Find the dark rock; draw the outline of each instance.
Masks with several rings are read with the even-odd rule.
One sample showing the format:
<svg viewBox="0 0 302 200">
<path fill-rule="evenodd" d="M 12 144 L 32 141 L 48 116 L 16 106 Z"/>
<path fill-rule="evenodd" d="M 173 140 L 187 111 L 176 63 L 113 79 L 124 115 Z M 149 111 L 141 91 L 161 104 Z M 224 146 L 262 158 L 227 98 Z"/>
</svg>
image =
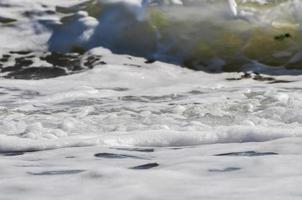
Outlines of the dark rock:
<svg viewBox="0 0 302 200">
<path fill-rule="evenodd" d="M 42 79 L 52 78 L 64 75 L 66 75 L 66 73 L 64 69 L 59 68 L 55 67 L 51 68 L 45 67 L 30 67 L 32 68 L 28 68 L 17 71 L 16 72 L 12 72 L 5 76 L 5 78 L 24 79 L 31 79 L 35 80 Z"/>
<path fill-rule="evenodd" d="M 106 64 L 106 63 L 102 61 L 100 62 L 99 62 L 101 58 L 101 56 L 89 56 L 84 63 L 85 66 L 91 69 L 97 64 Z"/>
<path fill-rule="evenodd" d="M 65 54 L 53 52 L 45 57 L 41 57 L 41 59 L 46 61 L 54 66 L 58 66 L 66 68 L 73 71 L 80 70 L 82 69 L 80 60 L 81 56 L 77 53 L 67 53 Z"/>
<path fill-rule="evenodd" d="M 253 78 L 253 80 L 262 81 L 274 81 L 275 79 L 271 77 L 264 77 L 258 74 L 256 74 Z"/>
<path fill-rule="evenodd" d="M 228 78 L 225 80 L 231 81 L 235 81 L 242 80 L 242 78 Z"/>
<path fill-rule="evenodd" d="M 19 66 L 7 66 L 9 67 L 2 68 L 1 71 L 2 73 L 7 72 L 15 72 L 21 69 L 21 67 Z"/>
<path fill-rule="evenodd" d="M 147 64 L 151 64 L 155 62 L 156 62 L 156 60 L 151 58 L 152 59 L 148 59 L 144 62 Z"/>
<path fill-rule="evenodd" d="M 33 61 L 26 58 L 20 57 L 22 58 L 17 58 L 15 59 L 16 63 L 15 66 L 24 67 L 25 67 L 29 66 L 33 64 Z"/>
<path fill-rule="evenodd" d="M 38 52 L 34 52 L 23 50 L 18 51 L 11 51 L 7 54 L 4 54 L 0 59 L 0 72 L 11 72 L 1 75 L 5 78 L 18 79 L 40 79 L 53 78 L 69 74 L 72 74 L 85 69 L 93 68 L 94 64 L 93 63 L 88 67 L 82 64 L 82 60 L 83 56 L 78 53 L 72 53 Z M 45 66 L 36 66 L 33 60 L 35 58 L 39 59 L 47 62 L 53 67 Z M 11 60 L 16 62 L 12 66 L 5 64 Z M 98 62 L 100 60 L 95 60 Z M 85 64 L 90 64 L 89 62 Z"/>
<path fill-rule="evenodd" d="M 225 80 L 232 81 L 236 81 L 245 79 L 249 79 L 252 78 L 253 80 L 260 81 L 275 81 L 275 78 L 271 77 L 265 77 L 260 74 L 261 73 L 255 72 L 254 71 L 254 76 L 251 75 L 253 74 L 247 73 L 246 72 L 239 78 L 228 78 Z"/>
<path fill-rule="evenodd" d="M 37 17 L 45 16 L 46 14 L 51 15 L 55 14 L 57 12 L 50 10 L 46 10 L 42 11 L 27 11 L 23 12 L 23 16 L 30 18 Z"/>
<path fill-rule="evenodd" d="M 0 58 L 0 62 L 8 62 L 9 58 L 10 57 L 6 57 L 2 56 L 4 57 Z"/>
<path fill-rule="evenodd" d="M 247 79 L 252 77 L 253 76 L 249 73 L 245 72 L 244 73 L 241 77 L 243 79 Z"/>
<path fill-rule="evenodd" d="M 103 61 L 102 61 L 100 62 L 99 63 L 99 64 L 104 65 L 108 64 L 107 63 Z"/>
<path fill-rule="evenodd" d="M 3 58 L 10 58 L 12 56 L 9 54 L 5 54 L 4 53 Z"/>
<path fill-rule="evenodd" d="M 283 34 L 277 35 L 273 38 L 278 41 L 282 41 L 287 38 L 291 38 L 291 34 L 290 33 L 287 33 Z"/>
<path fill-rule="evenodd" d="M 46 13 L 44 14 L 53 15 L 57 13 L 53 10 L 48 10 L 44 11 Z"/>
</svg>

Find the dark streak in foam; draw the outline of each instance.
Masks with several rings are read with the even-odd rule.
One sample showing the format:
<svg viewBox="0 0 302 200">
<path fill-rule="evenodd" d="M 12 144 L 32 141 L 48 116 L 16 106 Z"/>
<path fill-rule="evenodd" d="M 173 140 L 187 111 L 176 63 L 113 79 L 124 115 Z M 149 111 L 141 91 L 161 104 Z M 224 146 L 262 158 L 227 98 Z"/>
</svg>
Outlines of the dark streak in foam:
<svg viewBox="0 0 302 200">
<path fill-rule="evenodd" d="M 49 175 L 47 176 L 60 175 L 68 175 L 81 173 L 85 171 L 86 170 L 58 170 L 54 171 L 50 171 L 34 172 L 26 172 L 31 175 L 42 176 Z"/>
<path fill-rule="evenodd" d="M 123 159 L 127 158 L 140 159 L 144 159 L 144 158 L 131 155 L 121 154 L 105 153 L 98 153 L 94 155 L 95 157 L 100 158 L 115 159 Z"/>
<path fill-rule="evenodd" d="M 278 153 L 270 152 L 263 152 L 249 151 L 246 151 L 242 152 L 234 152 L 219 154 L 214 155 L 217 156 L 235 156 L 248 157 L 263 156 L 274 155 L 278 155 Z"/>
<path fill-rule="evenodd" d="M 129 89 L 129 88 L 115 87 L 116 88 L 96 88 L 99 90 L 112 90 L 121 92 L 126 91 L 130 90 Z"/>
<path fill-rule="evenodd" d="M 159 164 L 157 163 L 149 163 L 147 164 L 141 165 L 133 167 L 129 168 L 131 169 L 138 170 L 144 170 L 154 168 L 159 166 Z"/>
<path fill-rule="evenodd" d="M 149 153 L 154 152 L 154 149 L 150 148 L 113 148 L 113 149 L 125 151 L 133 151 L 142 152 Z"/>
<path fill-rule="evenodd" d="M 64 158 L 71 159 L 76 158 L 76 156 L 67 156 Z"/>
<path fill-rule="evenodd" d="M 210 169 L 207 171 L 212 172 L 228 172 L 237 171 L 241 169 L 242 168 L 236 167 L 226 167 L 228 168 L 220 169 Z"/>
<path fill-rule="evenodd" d="M 17 156 L 24 155 L 26 153 L 32 153 L 37 151 L 32 149 L 28 149 L 30 150 L 20 151 L 3 151 L 1 152 L 0 150 L 0 155 L 5 156 Z"/>
<path fill-rule="evenodd" d="M 140 65 L 128 63 L 125 63 L 122 65 L 127 66 L 140 68 L 143 66 Z"/>
<path fill-rule="evenodd" d="M 24 165 L 14 165 L 17 167 L 27 168 L 40 167 L 44 167 L 47 165 L 35 164 L 28 164 Z"/>
<path fill-rule="evenodd" d="M 282 80 L 274 80 L 276 81 L 269 82 L 269 84 L 273 84 L 282 83 L 291 83 L 296 81 Z"/>
<path fill-rule="evenodd" d="M 31 53 L 31 51 L 24 51 L 20 50 L 22 51 L 10 51 L 11 54 L 16 54 L 23 55 L 27 55 Z"/>
<path fill-rule="evenodd" d="M 0 153 L 0 155 L 7 156 L 8 157 L 13 156 L 17 156 L 24 155 L 24 152 L 7 152 L 5 153 Z"/>
<path fill-rule="evenodd" d="M 177 147 L 168 148 L 171 150 L 180 150 L 184 148 Z"/>
</svg>

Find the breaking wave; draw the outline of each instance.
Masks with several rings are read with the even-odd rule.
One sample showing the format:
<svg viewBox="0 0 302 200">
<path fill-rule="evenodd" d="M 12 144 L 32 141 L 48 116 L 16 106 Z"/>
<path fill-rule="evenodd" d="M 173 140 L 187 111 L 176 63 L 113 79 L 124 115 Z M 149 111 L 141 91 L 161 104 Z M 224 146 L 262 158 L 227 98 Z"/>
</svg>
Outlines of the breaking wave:
<svg viewBox="0 0 302 200">
<path fill-rule="evenodd" d="M 180 64 L 193 69 L 212 71 L 234 71 L 243 70 L 243 67 L 258 64 L 291 68 L 301 68 L 301 53 L 302 43 L 301 26 L 302 16 L 301 12 L 302 4 L 300 0 L 258 1 L 231 0 L 227 1 L 211 0 L 203 0 L 143 1 L 98 1 L 92 0 L 69 8 L 57 7 L 56 11 L 64 16 L 57 25 L 48 43 L 50 50 L 55 51 L 85 51 L 97 46 L 102 46 L 110 49 L 116 53 L 129 54 Z"/>
</svg>

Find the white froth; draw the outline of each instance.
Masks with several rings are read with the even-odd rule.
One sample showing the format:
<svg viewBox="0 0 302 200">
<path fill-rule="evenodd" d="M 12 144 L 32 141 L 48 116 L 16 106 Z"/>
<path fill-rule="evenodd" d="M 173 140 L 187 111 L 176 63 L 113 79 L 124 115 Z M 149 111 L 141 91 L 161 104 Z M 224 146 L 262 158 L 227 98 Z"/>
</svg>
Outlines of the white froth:
<svg viewBox="0 0 302 200">
<path fill-rule="evenodd" d="M 34 81 L 14 80 L 1 80 L 2 90 L 5 94 L 0 100 L 5 103 L 1 109 L 1 136 L 7 136 L 9 140 L 18 141 L 10 145 L 11 142 L 2 143 L 2 151 L 13 151 L 25 149 L 38 149 L 39 140 L 43 143 L 41 149 L 53 148 L 53 142 L 60 147 L 77 145 L 85 136 L 95 143 L 117 146 L 182 146 L 221 143 L 260 142 L 287 137 L 301 137 L 301 130 L 302 116 L 297 110 L 301 110 L 302 102 L 302 97 L 299 89 L 291 89 L 299 87 L 301 77 L 280 76 L 275 78 L 295 82 L 283 84 L 267 84 L 251 80 L 227 81 L 228 78 L 241 76 L 237 73 L 227 74 L 209 74 L 202 72 L 197 72 L 164 63 L 145 64 L 144 59 L 115 54 L 99 47 L 86 54 L 103 55 L 102 59 L 109 64 L 96 66 L 93 70 L 58 78 Z M 47 146 L 47 140 L 53 141 Z M 73 138 L 69 142 L 65 142 L 69 138 Z M 33 95 L 28 99 L 28 93 Z"/>
</svg>

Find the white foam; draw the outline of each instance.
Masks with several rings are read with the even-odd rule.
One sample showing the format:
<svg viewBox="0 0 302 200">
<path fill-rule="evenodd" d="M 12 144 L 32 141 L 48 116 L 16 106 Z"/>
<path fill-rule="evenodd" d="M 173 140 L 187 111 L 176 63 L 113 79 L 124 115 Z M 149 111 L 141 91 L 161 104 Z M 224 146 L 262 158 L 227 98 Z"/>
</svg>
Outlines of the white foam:
<svg viewBox="0 0 302 200">
<path fill-rule="evenodd" d="M 103 55 L 102 59 L 108 65 L 100 65 L 89 71 L 58 78 L 42 80 L 13 80 L 1 79 L 2 92 L 6 94 L 1 97 L 1 102 L 6 102 L 1 109 L 1 136 L 13 142 L 4 142 L 0 145 L 2 151 L 12 151 L 30 149 L 45 149 L 77 145 L 81 142 L 86 145 L 83 138 L 88 138 L 88 143 L 97 144 L 129 146 L 182 146 L 221 143 L 260 142 L 287 137 L 300 137 L 302 118 L 301 114 L 295 111 L 302 109 L 302 97 L 299 91 L 291 88 L 299 88 L 301 76 L 280 76 L 275 78 L 294 82 L 269 85 L 249 79 L 239 81 L 226 81 L 231 77 L 235 78 L 242 75 L 236 73 L 222 74 L 209 74 L 202 72 L 196 72 L 173 65 L 157 62 L 150 64 L 144 63 L 144 59 L 132 57 L 125 55 L 114 55 L 109 51 L 101 48 L 91 50 L 88 54 Z M 32 94 L 30 99 L 26 94 Z"/>
</svg>

